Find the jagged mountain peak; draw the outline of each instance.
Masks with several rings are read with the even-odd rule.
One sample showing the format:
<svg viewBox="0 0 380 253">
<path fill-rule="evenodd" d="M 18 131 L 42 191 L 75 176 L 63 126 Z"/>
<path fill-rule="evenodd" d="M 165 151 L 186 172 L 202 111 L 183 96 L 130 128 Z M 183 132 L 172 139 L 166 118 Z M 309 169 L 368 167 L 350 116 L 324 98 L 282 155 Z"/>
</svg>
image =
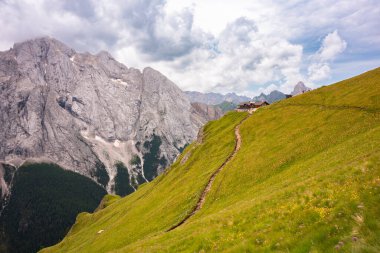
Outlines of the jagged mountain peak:
<svg viewBox="0 0 380 253">
<path fill-rule="evenodd" d="M 114 60 L 113 56 L 107 51 L 103 50 L 101 51 L 100 52 L 96 54 L 96 56 L 108 59 L 110 59 Z"/>
<path fill-rule="evenodd" d="M 66 45 L 60 41 L 51 37 L 46 36 L 44 37 L 40 37 L 33 39 L 32 39 L 17 43 L 15 43 L 12 49 L 16 51 L 16 53 L 26 52 L 36 56 L 41 56 L 44 54 L 48 54 L 46 53 L 50 50 L 55 50 L 55 52 L 63 53 L 69 56 L 73 54 L 75 54 L 75 50 L 74 50 Z"/>
<path fill-rule="evenodd" d="M 266 101 L 270 103 L 272 103 L 280 100 L 285 98 L 286 97 L 285 94 L 277 90 L 274 90 L 269 93 L 270 94 L 265 94 L 262 92 L 259 96 L 253 97 L 252 101 Z"/>
<path fill-rule="evenodd" d="M 284 94 L 283 93 L 277 90 L 274 90 L 269 93 L 270 94 L 282 94 L 280 93 Z"/>
<path fill-rule="evenodd" d="M 194 119 L 194 110 L 184 93 L 171 81 L 158 71 L 148 67 L 141 71 L 133 68 L 129 68 L 118 62 L 107 51 L 102 51 L 95 55 L 77 52 L 58 40 L 48 37 L 42 37 L 15 44 L 13 48 L 0 54 L 0 82 L 3 88 L 0 97 L 0 118 L 4 119 L 4 123 L 0 127 L 0 161 L 11 162 L 17 160 L 22 162 L 34 158 L 48 160 L 93 179 L 111 192 L 115 191 L 115 179 L 119 176 L 115 163 L 122 162 L 128 170 L 130 189 L 136 188 L 138 184 L 152 179 L 174 160 L 181 150 L 196 137 L 199 127 L 208 120 L 201 115 Z M 140 162 L 136 164 L 129 164 L 132 159 Z"/>
<path fill-rule="evenodd" d="M 249 97 L 237 95 L 235 92 L 228 93 L 224 95 L 219 93 L 211 92 L 204 93 L 196 91 L 185 91 L 186 94 L 190 101 L 194 103 L 202 103 L 210 105 L 217 105 L 222 103 L 226 101 L 231 102 L 236 104 L 245 101 L 249 100 Z"/>
<path fill-rule="evenodd" d="M 312 89 L 308 87 L 301 81 L 299 81 L 295 86 L 291 94 L 291 95 L 295 96 L 293 95 L 298 95 L 311 90 Z"/>
</svg>

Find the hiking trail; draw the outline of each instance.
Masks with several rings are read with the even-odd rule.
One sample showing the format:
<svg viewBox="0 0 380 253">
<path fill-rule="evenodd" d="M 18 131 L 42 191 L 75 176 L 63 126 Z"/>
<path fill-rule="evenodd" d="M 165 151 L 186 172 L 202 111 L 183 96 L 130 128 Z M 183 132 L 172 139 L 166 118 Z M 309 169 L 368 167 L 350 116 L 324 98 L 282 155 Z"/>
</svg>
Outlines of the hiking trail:
<svg viewBox="0 0 380 253">
<path fill-rule="evenodd" d="M 247 119 L 248 119 L 251 114 L 250 112 L 244 119 L 240 121 L 238 125 L 236 125 L 234 129 L 235 135 L 235 147 L 233 151 L 218 169 L 214 171 L 210 178 L 209 179 L 206 186 L 202 192 L 201 195 L 198 200 L 192 211 L 182 220 L 178 223 L 170 228 L 165 232 L 167 232 L 171 231 L 185 223 L 189 218 L 190 218 L 198 211 L 202 208 L 205 202 L 207 194 L 208 194 L 216 177 L 223 169 L 226 165 L 236 154 L 239 151 L 241 144 L 240 125 Z"/>
</svg>

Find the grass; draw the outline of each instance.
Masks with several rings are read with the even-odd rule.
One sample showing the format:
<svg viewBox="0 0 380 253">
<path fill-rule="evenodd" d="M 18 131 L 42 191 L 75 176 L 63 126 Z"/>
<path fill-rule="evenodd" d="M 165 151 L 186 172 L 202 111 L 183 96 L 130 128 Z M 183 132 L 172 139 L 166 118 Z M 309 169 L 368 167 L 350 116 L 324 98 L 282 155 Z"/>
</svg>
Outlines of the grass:
<svg viewBox="0 0 380 253">
<path fill-rule="evenodd" d="M 231 112 L 221 119 L 210 123 L 205 128 L 204 141 L 201 145 L 194 143 L 185 149 L 184 153 L 168 171 L 150 183 L 144 185 L 136 192 L 111 204 L 107 207 L 92 214 L 81 214 L 71 231 L 61 243 L 42 252 L 218 252 L 380 252 L 380 148 L 380 68 L 364 74 L 260 109 L 241 125 L 242 146 L 237 154 L 218 175 L 202 209 L 181 226 L 170 232 L 164 232 L 180 220 L 191 210 L 211 173 L 220 166 L 234 147 L 234 127 L 247 114 Z M 183 165 L 180 160 L 190 152 L 189 158 Z M 105 230 L 100 235 L 96 232 L 100 230 Z"/>
</svg>

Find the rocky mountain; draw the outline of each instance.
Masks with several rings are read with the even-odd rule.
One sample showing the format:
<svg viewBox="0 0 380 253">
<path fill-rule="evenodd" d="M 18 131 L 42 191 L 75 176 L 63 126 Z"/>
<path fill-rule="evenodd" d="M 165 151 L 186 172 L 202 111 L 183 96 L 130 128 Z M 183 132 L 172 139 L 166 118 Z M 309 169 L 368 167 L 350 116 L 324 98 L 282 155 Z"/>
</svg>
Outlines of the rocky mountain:
<svg viewBox="0 0 380 253">
<path fill-rule="evenodd" d="M 225 95 L 218 93 L 204 93 L 193 91 L 187 91 L 185 92 L 188 98 L 194 103 L 202 103 L 215 106 L 221 109 L 223 113 L 235 109 L 237 105 L 242 102 L 251 101 L 266 101 L 270 103 L 274 103 L 275 102 L 286 98 L 286 94 L 283 93 L 277 90 L 273 90 L 268 94 L 261 93 L 260 95 L 251 98 L 244 96 L 240 96 L 234 93 L 229 93 Z M 308 87 L 301 81 L 296 84 L 292 93 L 290 94 L 293 96 L 304 93 L 312 89 Z"/>
<path fill-rule="evenodd" d="M 205 104 L 201 103 L 191 103 L 192 107 L 192 118 L 194 122 L 198 122 L 198 124 L 204 124 L 206 119 L 206 121 L 214 120 L 218 119 L 223 116 L 223 111 L 219 108 L 218 107 Z"/>
<path fill-rule="evenodd" d="M 159 174 L 175 159 L 182 149 L 196 137 L 199 127 L 209 119 L 214 117 L 216 113 L 209 115 L 199 112 L 199 106 L 193 107 L 184 93 L 164 75 L 149 67 L 141 71 L 133 68 L 129 68 L 118 62 L 108 52 L 101 52 L 95 55 L 87 53 L 79 53 L 55 39 L 45 37 L 15 44 L 10 50 L 0 53 L 0 146 L 0 162 L 17 167 L 26 161 L 43 162 L 53 162 L 64 168 L 69 169 L 92 179 L 110 192 L 115 192 L 115 182 L 120 182 L 118 172 L 121 165 L 125 168 L 130 185 L 134 190 L 139 183 L 149 181 Z M 5 169 L 0 169 L 2 194 L 8 192 L 10 174 L 4 179 Z"/>
<path fill-rule="evenodd" d="M 261 93 L 259 96 L 253 97 L 252 101 L 266 101 L 270 103 L 272 103 L 286 98 L 286 94 L 283 93 L 277 90 L 275 90 L 267 94 Z M 308 87 L 301 81 L 295 85 L 295 86 L 291 94 L 293 96 L 305 93 L 306 92 L 311 90 L 312 89 Z"/>
<path fill-rule="evenodd" d="M 291 93 L 292 97 L 293 96 L 305 93 L 306 92 L 311 90 L 312 89 L 308 87 L 301 81 L 297 83 L 294 88 L 292 92 Z"/>
<path fill-rule="evenodd" d="M 206 104 L 211 105 L 215 105 L 223 103 L 224 101 L 229 102 L 233 102 L 231 103 L 237 104 L 241 102 L 248 101 L 250 100 L 250 98 L 245 96 L 240 96 L 235 93 L 228 93 L 224 95 L 219 93 L 212 93 L 214 92 L 208 93 L 203 93 L 195 91 L 185 91 L 185 93 L 191 102 L 203 103 Z"/>
<path fill-rule="evenodd" d="M 203 93 L 195 91 L 185 91 L 185 93 L 188 98 L 191 102 L 209 104 L 207 105 L 212 105 L 220 103 L 223 99 L 223 95 L 218 93 L 210 92 L 212 93 Z"/>
<path fill-rule="evenodd" d="M 283 99 L 286 98 L 286 95 L 283 93 L 277 90 L 274 90 L 267 95 L 263 93 L 260 94 L 260 95 L 253 98 L 252 101 L 266 101 L 270 103 L 272 103 Z"/>
<path fill-rule="evenodd" d="M 236 109 L 237 106 L 238 105 L 232 102 L 229 102 L 225 101 L 221 103 L 213 106 L 215 106 L 215 107 L 220 109 L 223 113 L 225 113 L 232 110 Z"/>
<path fill-rule="evenodd" d="M 226 93 L 228 94 L 224 95 L 224 100 L 222 101 L 231 102 L 237 104 L 242 102 L 247 101 L 248 97 L 244 96 L 240 96 L 235 93 Z"/>
</svg>

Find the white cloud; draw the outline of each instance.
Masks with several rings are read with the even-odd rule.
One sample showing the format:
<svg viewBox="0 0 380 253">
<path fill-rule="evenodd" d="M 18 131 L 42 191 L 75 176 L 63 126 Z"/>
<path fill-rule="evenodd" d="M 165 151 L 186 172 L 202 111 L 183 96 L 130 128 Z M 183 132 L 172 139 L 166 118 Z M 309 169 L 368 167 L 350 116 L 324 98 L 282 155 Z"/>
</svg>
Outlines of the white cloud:
<svg viewBox="0 0 380 253">
<path fill-rule="evenodd" d="M 347 45 L 346 41 L 341 38 L 336 29 L 334 32 L 330 33 L 324 38 L 321 46 L 319 50 L 315 54 L 311 56 L 312 63 L 308 68 L 308 79 L 312 82 L 325 80 L 331 77 L 331 70 L 330 65 L 333 60 L 346 49 Z"/>
<path fill-rule="evenodd" d="M 264 88 L 259 88 L 258 92 L 259 91 L 261 93 L 268 94 L 273 91 L 275 90 L 279 90 L 280 88 L 280 87 L 274 84 L 270 84 L 270 85 Z"/>
<path fill-rule="evenodd" d="M 184 89 L 194 89 L 194 84 L 197 84 L 197 89 L 203 91 L 211 91 L 225 92 L 232 91 L 243 93 L 252 87 L 260 88 L 258 86 L 269 82 L 276 81 L 287 83 L 292 86 L 301 79 L 300 68 L 302 56 L 302 46 L 291 43 L 281 38 L 264 36 L 258 32 L 256 25 L 253 21 L 246 18 L 239 18 L 233 22 L 228 24 L 218 37 L 208 41 L 201 48 L 197 48 L 189 54 L 179 58 L 175 61 L 170 63 L 162 62 L 157 67 L 161 69 Z M 185 74 L 186 78 L 182 78 Z"/>
<path fill-rule="evenodd" d="M 149 65 L 164 73 L 183 89 L 206 91 L 249 93 L 258 92 L 260 88 L 273 84 L 286 93 L 290 91 L 295 83 L 303 79 L 308 86 L 335 77 L 336 58 L 342 54 L 351 54 L 350 61 L 366 61 L 368 66 L 375 66 L 375 60 L 367 58 L 380 52 L 380 6 L 376 1 L 370 0 L 347 1 L 343 0 L 293 1 L 281 1 L 221 0 L 217 2 L 210 0 L 134 0 L 124 1 L 112 0 L 102 1 L 88 0 L 74 1 L 44 0 L 0 0 L 0 24 L 2 34 L 0 38 L 0 50 L 9 49 L 13 43 L 34 37 L 44 35 L 55 37 L 79 51 L 88 51 L 95 53 L 100 50 L 106 50 L 128 66 L 142 68 Z M 316 49 L 318 39 L 324 36 L 320 48 Z M 347 43 L 351 46 L 346 51 Z"/>
<path fill-rule="evenodd" d="M 338 33 L 336 29 L 334 32 L 328 34 L 324 39 L 321 47 L 315 56 L 318 60 L 323 61 L 330 61 L 335 59 L 337 55 L 341 53 L 346 49 L 347 45 L 346 41 L 341 38 Z"/>
<path fill-rule="evenodd" d="M 324 80 L 329 78 L 331 73 L 331 70 L 328 64 L 326 63 L 314 63 L 310 65 L 308 69 L 308 76 L 309 81 L 313 82 L 314 81 L 319 81 Z"/>
</svg>

